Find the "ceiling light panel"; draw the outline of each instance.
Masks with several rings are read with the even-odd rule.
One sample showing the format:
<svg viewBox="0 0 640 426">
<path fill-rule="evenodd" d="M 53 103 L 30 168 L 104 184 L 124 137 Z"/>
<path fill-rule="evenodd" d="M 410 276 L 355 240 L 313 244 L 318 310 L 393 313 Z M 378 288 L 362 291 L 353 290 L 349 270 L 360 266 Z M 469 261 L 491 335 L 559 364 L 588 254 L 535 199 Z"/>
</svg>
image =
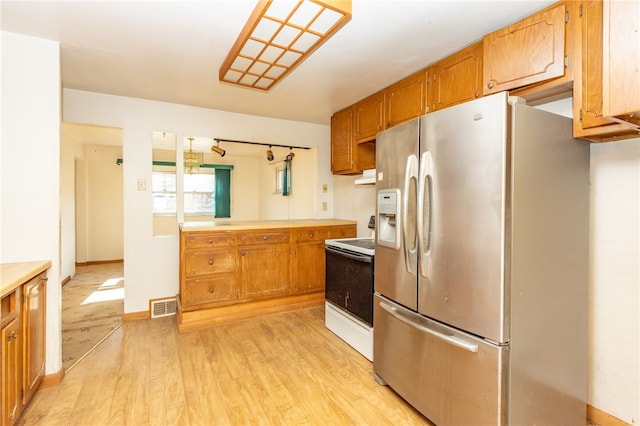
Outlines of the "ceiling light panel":
<svg viewBox="0 0 640 426">
<path fill-rule="evenodd" d="M 270 89 L 351 19 L 351 0 L 260 0 L 251 15 L 218 72 L 220 81 L 265 91 Z"/>
</svg>

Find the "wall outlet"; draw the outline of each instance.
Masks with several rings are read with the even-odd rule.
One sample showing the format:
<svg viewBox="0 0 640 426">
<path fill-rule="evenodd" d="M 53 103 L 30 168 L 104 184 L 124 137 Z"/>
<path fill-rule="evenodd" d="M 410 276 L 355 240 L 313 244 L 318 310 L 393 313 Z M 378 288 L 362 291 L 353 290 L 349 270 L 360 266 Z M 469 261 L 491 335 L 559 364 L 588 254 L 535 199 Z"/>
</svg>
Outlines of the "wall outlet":
<svg viewBox="0 0 640 426">
<path fill-rule="evenodd" d="M 146 180 L 144 179 L 138 179 L 137 182 L 137 190 L 140 191 L 146 191 Z"/>
<path fill-rule="evenodd" d="M 327 211 L 327 202 L 322 202 L 322 211 Z"/>
<path fill-rule="evenodd" d="M 326 184 L 322 184 L 322 193 L 327 193 L 328 191 L 328 185 Z"/>
</svg>

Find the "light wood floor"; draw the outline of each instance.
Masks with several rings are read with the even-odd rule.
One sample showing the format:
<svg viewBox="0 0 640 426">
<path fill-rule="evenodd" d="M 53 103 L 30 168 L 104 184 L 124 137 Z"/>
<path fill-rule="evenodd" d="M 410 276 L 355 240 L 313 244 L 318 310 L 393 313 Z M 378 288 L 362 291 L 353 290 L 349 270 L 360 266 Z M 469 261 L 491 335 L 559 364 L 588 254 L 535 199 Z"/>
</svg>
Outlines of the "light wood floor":
<svg viewBox="0 0 640 426">
<path fill-rule="evenodd" d="M 59 387 L 40 389 L 18 423 L 26 425 L 330 425 L 431 425 L 428 421 L 387 387 L 377 385 L 373 380 L 371 363 L 324 327 L 324 308 L 319 306 L 282 314 L 278 314 L 183 334 L 177 334 L 174 317 L 127 322 L 70 371 Z"/>
</svg>

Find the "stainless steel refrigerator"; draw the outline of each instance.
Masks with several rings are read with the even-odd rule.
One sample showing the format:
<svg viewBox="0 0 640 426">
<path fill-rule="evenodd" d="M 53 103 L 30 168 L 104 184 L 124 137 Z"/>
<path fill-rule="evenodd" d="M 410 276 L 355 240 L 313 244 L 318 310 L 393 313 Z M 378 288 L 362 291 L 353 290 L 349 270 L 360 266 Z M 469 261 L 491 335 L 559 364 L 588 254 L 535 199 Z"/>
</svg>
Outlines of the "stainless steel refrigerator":
<svg viewBox="0 0 640 426">
<path fill-rule="evenodd" d="M 422 116 L 376 135 L 377 215 L 374 312 L 374 371 L 378 382 L 389 386 L 437 425 L 583 425 L 586 419 L 589 180 L 589 144 L 572 138 L 572 125 L 569 119 L 519 103 L 504 92 Z"/>
</svg>

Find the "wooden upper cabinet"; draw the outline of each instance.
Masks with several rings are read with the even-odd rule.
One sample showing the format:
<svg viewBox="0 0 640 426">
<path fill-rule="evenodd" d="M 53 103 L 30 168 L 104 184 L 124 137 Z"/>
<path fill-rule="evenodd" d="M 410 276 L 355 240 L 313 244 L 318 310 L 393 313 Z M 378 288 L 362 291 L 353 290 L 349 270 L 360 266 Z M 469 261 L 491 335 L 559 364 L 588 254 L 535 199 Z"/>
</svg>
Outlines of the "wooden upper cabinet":
<svg viewBox="0 0 640 426">
<path fill-rule="evenodd" d="M 426 110 L 427 87 L 428 69 L 424 69 L 392 85 L 385 89 L 386 123 L 386 129 L 396 125 L 425 114 Z"/>
<path fill-rule="evenodd" d="M 428 91 L 429 105 L 429 113 L 480 97 L 482 93 L 482 78 L 483 74 L 482 61 L 482 42 L 478 42 L 430 66 Z"/>
<path fill-rule="evenodd" d="M 334 174 L 347 174 L 355 172 L 354 168 L 353 153 L 352 108 L 349 107 L 334 114 L 331 119 L 331 169 Z"/>
<path fill-rule="evenodd" d="M 582 67 L 581 78 L 577 78 L 574 92 L 574 137 L 581 137 L 594 141 L 606 141 L 639 136 L 637 129 L 640 124 L 640 41 L 638 34 L 640 23 L 640 4 L 636 2 L 627 2 L 591 0 L 582 3 L 580 12 L 582 36 Z"/>
<path fill-rule="evenodd" d="M 512 89 L 563 76 L 565 72 L 566 5 L 562 3 L 532 15 L 510 26 L 484 36 L 483 41 L 483 91 L 484 95 Z"/>
<path fill-rule="evenodd" d="M 355 141 L 356 143 L 375 139 L 377 133 L 383 130 L 385 125 L 384 110 L 384 92 L 379 92 L 359 102 L 353 106 L 354 132 Z"/>
</svg>

